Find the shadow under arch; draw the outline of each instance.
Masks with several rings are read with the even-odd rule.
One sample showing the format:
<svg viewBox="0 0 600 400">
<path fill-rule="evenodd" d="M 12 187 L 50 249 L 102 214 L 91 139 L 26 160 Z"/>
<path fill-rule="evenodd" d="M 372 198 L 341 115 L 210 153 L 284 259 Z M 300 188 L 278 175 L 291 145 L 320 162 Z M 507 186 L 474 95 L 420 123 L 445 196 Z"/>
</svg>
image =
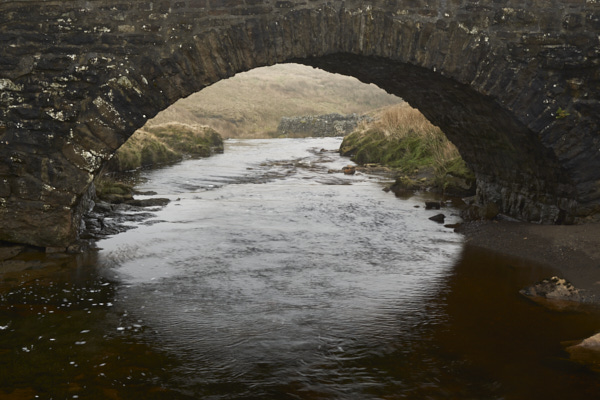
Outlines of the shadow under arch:
<svg viewBox="0 0 600 400">
<path fill-rule="evenodd" d="M 571 220 L 575 205 L 576 188 L 554 153 L 543 144 L 539 136 L 517 119 L 515 115 L 502 108 L 494 98 L 481 94 L 469 86 L 448 78 L 434 71 L 404 63 L 400 63 L 377 57 L 365 57 L 348 54 L 338 54 L 295 61 L 331 72 L 353 76 L 366 83 L 372 83 L 392 94 L 397 95 L 422 112 L 433 124 L 437 125 L 456 146 L 465 160 L 474 171 L 477 177 L 478 199 L 480 203 L 494 202 L 503 213 L 528 221 L 547 223 L 565 223 L 565 212 Z"/>
</svg>

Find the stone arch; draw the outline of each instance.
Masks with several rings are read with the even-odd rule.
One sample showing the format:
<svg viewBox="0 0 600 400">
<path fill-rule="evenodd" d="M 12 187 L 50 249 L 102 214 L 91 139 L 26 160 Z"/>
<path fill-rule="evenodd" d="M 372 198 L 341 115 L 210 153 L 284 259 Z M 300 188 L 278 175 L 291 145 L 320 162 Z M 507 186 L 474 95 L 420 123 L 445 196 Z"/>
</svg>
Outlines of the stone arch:
<svg viewBox="0 0 600 400">
<path fill-rule="evenodd" d="M 3 121 L 0 125 L 0 164 L 0 239 L 46 246 L 63 246 L 76 239 L 91 180 L 113 153 L 146 120 L 179 99 L 241 71 L 282 62 L 295 61 L 354 76 L 377 85 L 408 100 L 445 131 L 477 173 L 480 200 L 496 202 L 503 212 L 535 222 L 571 221 L 598 213 L 600 206 L 600 140 L 598 136 L 598 30 L 595 5 L 576 5 L 554 1 L 551 15 L 543 5 L 523 9 L 493 2 L 396 1 L 349 4 L 338 2 L 310 4 L 290 1 L 218 0 L 193 0 L 125 3 L 109 0 L 101 2 L 31 2 L 43 20 L 30 23 L 43 28 L 40 37 L 27 34 L 31 7 L 3 4 L 0 9 L 8 23 L 0 32 L 7 41 L 0 78 Z"/>
</svg>

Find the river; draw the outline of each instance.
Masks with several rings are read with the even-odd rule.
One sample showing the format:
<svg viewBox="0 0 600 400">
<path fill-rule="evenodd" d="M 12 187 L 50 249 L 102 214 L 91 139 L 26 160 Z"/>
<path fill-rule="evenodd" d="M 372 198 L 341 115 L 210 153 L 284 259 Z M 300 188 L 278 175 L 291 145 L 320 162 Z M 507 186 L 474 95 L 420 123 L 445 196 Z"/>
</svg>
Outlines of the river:
<svg viewBox="0 0 600 400">
<path fill-rule="evenodd" d="M 466 246 L 461 235 L 427 218 L 441 211 L 423 209 L 427 197 L 416 195 L 401 199 L 383 191 L 385 178 L 359 173 L 350 176 L 332 172 L 349 163 L 336 153 L 341 138 L 307 139 L 227 140 L 224 154 L 145 172 L 138 188 L 172 200 L 166 207 L 154 209 L 151 217 L 126 231 L 98 242 L 99 250 L 76 256 L 29 253 L 19 256 L 34 267 L 0 274 L 0 398 L 89 399 L 455 399 L 597 398 L 600 391 L 600 376 L 568 360 L 563 342 L 586 338 L 600 329 L 599 314 L 550 312 L 517 294 L 520 288 L 551 275 L 553 270 Z M 447 223 L 459 222 L 456 208 L 443 208 Z"/>
</svg>

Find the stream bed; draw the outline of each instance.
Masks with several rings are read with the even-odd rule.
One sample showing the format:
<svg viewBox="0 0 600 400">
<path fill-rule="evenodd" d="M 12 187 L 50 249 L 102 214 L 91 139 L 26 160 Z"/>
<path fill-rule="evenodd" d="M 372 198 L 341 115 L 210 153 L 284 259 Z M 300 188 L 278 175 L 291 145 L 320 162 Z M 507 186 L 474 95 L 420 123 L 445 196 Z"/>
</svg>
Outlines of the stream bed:
<svg viewBox="0 0 600 400">
<path fill-rule="evenodd" d="M 600 393 L 600 375 L 568 360 L 563 343 L 588 337 L 600 330 L 600 315 L 596 312 L 561 313 L 549 311 L 519 295 L 518 290 L 555 273 L 551 269 L 470 247 L 451 229 L 427 219 L 441 211 L 424 209 L 427 194 L 399 198 L 383 191 L 387 178 L 359 173 L 347 176 L 337 171 L 350 162 L 336 153 L 340 138 L 227 140 L 225 153 L 145 172 L 138 189 L 172 201 L 165 207 L 152 209 L 150 218 L 132 223 L 130 229 L 97 242 L 98 249 L 75 256 L 24 252 L 10 262 L 28 267 L 0 270 L 0 399 L 488 399 L 596 399 Z M 442 210 L 448 224 L 461 221 L 451 204 Z"/>
</svg>

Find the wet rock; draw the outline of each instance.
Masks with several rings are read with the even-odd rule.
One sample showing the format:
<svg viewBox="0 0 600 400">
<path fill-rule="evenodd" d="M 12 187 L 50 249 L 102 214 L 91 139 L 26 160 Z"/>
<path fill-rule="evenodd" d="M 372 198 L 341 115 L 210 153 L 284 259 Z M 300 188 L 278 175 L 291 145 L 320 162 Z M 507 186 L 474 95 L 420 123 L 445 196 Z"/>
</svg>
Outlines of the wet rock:
<svg viewBox="0 0 600 400">
<path fill-rule="evenodd" d="M 93 210 L 85 215 L 84 219 L 85 225 L 85 229 L 81 235 L 81 239 L 88 240 L 97 240 L 129 230 L 136 227 L 130 223 L 142 223 L 155 216 L 155 214 L 148 211 L 155 211 L 155 208 L 165 206 L 171 201 L 166 198 L 150 198 L 148 199 L 133 199 L 126 202 L 121 202 L 112 204 L 105 201 L 101 201 L 97 202 Z M 72 252 L 78 252 L 77 248 L 73 248 Z"/>
<path fill-rule="evenodd" d="M 473 179 L 447 174 L 445 177 L 445 183 L 443 191 L 444 195 L 448 196 L 457 197 L 466 197 L 475 195 L 476 191 L 476 183 L 474 179 Z"/>
<path fill-rule="evenodd" d="M 425 207 L 427 210 L 431 209 L 435 209 L 438 210 L 441 208 L 441 204 L 440 202 L 436 202 L 428 201 L 430 202 L 425 202 Z"/>
<path fill-rule="evenodd" d="M 67 253 L 72 254 L 81 254 L 87 251 L 92 247 L 91 243 L 85 240 L 80 240 L 76 242 L 67 247 Z"/>
<path fill-rule="evenodd" d="M 461 225 L 460 223 L 456 223 L 452 224 L 447 224 L 443 226 L 450 229 L 454 229 L 454 230 L 458 229 Z"/>
<path fill-rule="evenodd" d="M 494 203 L 488 203 L 483 205 L 471 204 L 461 211 L 460 215 L 463 220 L 467 221 L 490 220 L 494 219 L 498 216 L 499 212 L 498 206 Z"/>
<path fill-rule="evenodd" d="M 554 276 L 554 277 L 540 281 L 531 286 L 521 290 L 520 293 L 534 301 L 553 310 L 562 311 L 578 308 L 583 299 L 582 291 L 577 288 L 565 279 Z"/>
<path fill-rule="evenodd" d="M 24 250 L 26 248 L 23 246 L 7 246 L 5 247 L 0 247 L 0 261 L 4 261 L 12 258 L 16 256 Z"/>
<path fill-rule="evenodd" d="M 440 214 L 435 215 L 429 218 L 429 220 L 440 223 L 444 223 L 445 219 L 445 215 L 440 213 Z"/>
<path fill-rule="evenodd" d="M 150 196 L 157 195 L 157 192 L 153 191 L 139 191 L 135 190 L 133 191 L 135 195 L 143 195 Z"/>
<path fill-rule="evenodd" d="M 347 175 L 351 175 L 355 174 L 356 170 L 356 167 L 351 165 L 348 165 L 342 168 L 342 172 Z"/>
<path fill-rule="evenodd" d="M 127 201 L 126 204 L 139 207 L 162 207 L 168 204 L 171 201 L 167 198 L 151 198 L 149 199 L 135 199 Z"/>
<path fill-rule="evenodd" d="M 528 296 L 539 296 L 551 299 L 556 299 L 577 301 L 581 301 L 581 296 L 580 291 L 576 288 L 567 280 L 555 276 L 551 278 L 543 280 L 527 288 L 522 290 L 522 293 Z"/>
<path fill-rule="evenodd" d="M 418 182 L 407 176 L 400 176 L 396 178 L 394 184 L 389 189 L 398 196 L 402 196 L 404 194 L 408 192 L 413 192 L 424 189 L 423 185 Z"/>
<path fill-rule="evenodd" d="M 101 201 L 97 201 L 99 202 L 96 202 L 94 207 L 94 211 L 100 213 L 105 213 L 112 212 L 114 208 L 112 204 L 107 202 Z"/>
<path fill-rule="evenodd" d="M 103 195 L 102 200 L 114 204 L 118 204 L 127 202 L 133 200 L 133 195 L 131 194 L 105 194 L 107 195 Z"/>
<path fill-rule="evenodd" d="M 596 372 L 600 372 L 600 333 L 597 334 L 575 344 L 566 347 L 566 350 L 569 354 L 571 360 L 579 363 L 585 365 Z"/>
<path fill-rule="evenodd" d="M 0 273 L 15 272 L 22 271 L 30 268 L 32 264 L 30 262 L 22 260 L 9 260 L 7 261 L 0 262 Z"/>
<path fill-rule="evenodd" d="M 65 247 L 47 247 L 46 246 L 45 251 L 47 254 L 62 253 L 66 252 L 67 248 Z"/>
</svg>

